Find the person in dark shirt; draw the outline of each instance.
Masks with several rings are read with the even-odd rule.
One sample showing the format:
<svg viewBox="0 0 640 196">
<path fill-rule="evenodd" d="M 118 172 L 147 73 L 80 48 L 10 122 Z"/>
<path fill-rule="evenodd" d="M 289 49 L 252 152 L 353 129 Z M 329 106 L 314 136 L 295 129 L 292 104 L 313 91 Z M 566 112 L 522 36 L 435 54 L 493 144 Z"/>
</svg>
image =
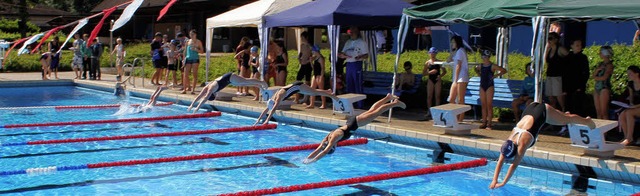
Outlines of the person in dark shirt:
<svg viewBox="0 0 640 196">
<path fill-rule="evenodd" d="M 583 43 L 581 39 L 572 40 L 571 48 L 571 52 L 567 55 L 566 60 L 567 64 L 566 69 L 563 73 L 563 87 L 565 94 L 566 106 L 566 110 L 582 116 L 587 116 L 588 112 L 581 106 L 585 105 L 585 91 L 587 82 L 589 78 L 589 61 L 587 56 L 582 53 L 583 49 Z"/>
</svg>

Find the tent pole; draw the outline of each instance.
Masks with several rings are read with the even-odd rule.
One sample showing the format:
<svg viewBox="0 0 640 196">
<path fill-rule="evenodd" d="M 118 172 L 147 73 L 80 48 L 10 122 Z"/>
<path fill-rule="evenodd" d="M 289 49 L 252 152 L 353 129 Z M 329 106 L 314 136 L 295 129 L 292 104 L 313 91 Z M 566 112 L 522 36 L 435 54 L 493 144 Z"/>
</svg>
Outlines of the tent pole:
<svg viewBox="0 0 640 196">
<path fill-rule="evenodd" d="M 401 53 L 402 53 L 403 49 L 403 45 L 406 37 L 408 26 L 410 19 L 407 15 L 403 14 L 401 18 L 401 19 L 398 32 L 397 45 L 397 50 L 394 68 L 394 72 L 392 84 L 391 89 L 391 94 L 395 96 L 395 89 L 397 77 L 397 71 Z M 391 118 L 393 109 L 392 107 L 389 111 L 389 114 L 387 123 L 390 123 Z"/>
<path fill-rule="evenodd" d="M 205 85 L 208 81 L 209 70 L 210 62 L 211 48 L 212 42 L 212 38 L 213 28 L 208 28 L 206 31 L 206 35 L 205 39 L 206 43 L 205 45 L 206 49 L 206 62 L 205 81 Z"/>
</svg>

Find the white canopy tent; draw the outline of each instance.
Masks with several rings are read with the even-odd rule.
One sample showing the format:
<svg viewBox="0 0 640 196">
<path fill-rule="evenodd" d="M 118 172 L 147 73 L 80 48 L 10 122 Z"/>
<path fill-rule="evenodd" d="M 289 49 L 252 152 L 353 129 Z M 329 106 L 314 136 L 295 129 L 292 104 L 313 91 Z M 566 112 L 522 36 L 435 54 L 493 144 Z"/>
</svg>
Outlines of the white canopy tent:
<svg viewBox="0 0 640 196">
<path fill-rule="evenodd" d="M 313 0 L 260 0 L 237 8 L 221 14 L 207 19 L 206 23 L 206 80 L 208 81 L 209 66 L 212 43 L 212 37 L 214 28 L 227 27 L 257 27 L 259 32 L 259 37 L 261 45 L 263 48 L 268 45 L 269 29 L 264 26 L 264 16 L 275 14 L 302 4 L 312 1 Z M 260 64 L 264 71 L 264 64 L 266 56 L 266 50 L 261 50 L 261 57 Z"/>
</svg>

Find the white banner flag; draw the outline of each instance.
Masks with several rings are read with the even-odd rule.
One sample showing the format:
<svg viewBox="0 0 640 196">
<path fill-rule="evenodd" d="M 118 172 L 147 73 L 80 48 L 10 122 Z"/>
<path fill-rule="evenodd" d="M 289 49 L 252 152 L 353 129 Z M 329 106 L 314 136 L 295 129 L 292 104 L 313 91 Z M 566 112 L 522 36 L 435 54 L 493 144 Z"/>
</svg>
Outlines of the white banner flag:
<svg viewBox="0 0 640 196">
<path fill-rule="evenodd" d="M 134 0 L 133 2 L 126 7 L 122 14 L 114 23 L 110 31 L 113 31 L 123 26 L 130 20 L 133 15 L 143 2 L 143 0 Z"/>
<path fill-rule="evenodd" d="M 60 48 L 56 53 L 60 53 L 60 52 L 64 47 L 76 33 L 88 23 L 88 19 L 83 19 L 78 22 L 78 23 L 74 28 L 68 35 L 66 40 L 63 43 Z"/>
<path fill-rule="evenodd" d="M 45 33 L 40 33 L 36 35 L 35 35 L 28 39 L 18 51 L 18 56 L 22 54 L 29 53 L 29 50 L 25 50 L 26 47 L 31 44 L 39 40 L 44 34 Z"/>
</svg>

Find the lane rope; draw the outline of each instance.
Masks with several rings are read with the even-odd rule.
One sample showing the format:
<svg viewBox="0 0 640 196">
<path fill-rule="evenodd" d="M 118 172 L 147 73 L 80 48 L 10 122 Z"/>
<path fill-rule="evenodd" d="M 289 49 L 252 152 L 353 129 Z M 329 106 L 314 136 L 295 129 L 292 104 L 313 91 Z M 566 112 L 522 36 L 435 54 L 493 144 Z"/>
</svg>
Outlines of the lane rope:
<svg viewBox="0 0 640 196">
<path fill-rule="evenodd" d="M 209 134 L 224 133 L 237 132 L 254 131 L 272 129 L 274 129 L 278 126 L 275 124 L 266 124 L 267 125 L 237 127 L 218 129 L 203 130 L 185 131 L 173 132 L 155 133 L 128 135 L 105 136 L 103 137 L 77 138 L 56 139 L 50 140 L 42 140 L 22 142 L 8 143 L 2 143 L 1 146 L 10 146 L 33 145 L 53 144 L 86 142 L 99 141 L 117 140 L 138 139 L 143 138 L 166 137 L 177 136 L 194 135 Z"/>
<path fill-rule="evenodd" d="M 487 160 L 485 158 L 475 160 L 457 163 L 436 166 L 425 168 L 380 174 L 365 176 L 349 178 L 327 181 L 312 183 L 279 187 L 233 193 L 220 194 L 220 196 L 240 196 L 276 194 L 283 193 L 314 189 L 353 184 L 371 182 L 399 178 L 421 175 L 437 173 L 483 166 L 487 165 Z"/>
<path fill-rule="evenodd" d="M 76 109 L 90 109 L 109 108 L 116 108 L 121 106 L 121 104 L 108 104 L 104 105 L 79 105 L 59 106 L 55 106 L 54 108 L 57 110 Z M 169 106 L 175 104 L 172 102 L 165 102 L 161 103 L 158 103 L 153 106 Z M 129 106 L 133 107 L 137 107 L 141 105 L 142 104 L 130 104 Z"/>
<path fill-rule="evenodd" d="M 52 109 L 52 108 L 57 110 L 70 109 L 90 109 L 111 108 L 116 108 L 121 106 L 121 104 L 105 104 L 101 105 L 79 105 L 57 106 L 36 106 L 14 107 L 0 107 L 0 110 L 14 110 L 33 109 Z M 172 102 L 164 102 L 160 103 L 158 103 L 154 106 L 169 106 L 175 104 Z M 137 107 L 141 105 L 142 104 L 130 104 L 129 106 L 133 107 Z"/>
<path fill-rule="evenodd" d="M 117 119 L 97 120 L 83 121 L 61 122 L 38 123 L 24 124 L 11 124 L 0 126 L 0 128 L 10 128 L 31 127 L 50 126 L 73 125 L 98 124 L 114 123 L 127 122 L 132 122 L 153 121 L 168 120 L 179 119 L 198 118 L 220 116 L 221 112 L 217 112 L 212 112 L 197 114 L 189 114 L 169 116 L 150 117 L 138 118 Z"/>
<path fill-rule="evenodd" d="M 136 165 L 140 165 L 161 163 L 185 161 L 221 158 L 242 156 L 266 154 L 297 151 L 316 149 L 321 144 L 308 144 L 306 145 L 290 146 L 274 148 L 260 149 L 230 152 L 225 152 L 209 154 L 205 154 L 181 156 L 157 158 L 143 159 L 119 161 L 94 163 L 71 166 L 55 166 L 32 168 L 9 171 L 0 171 L 0 176 L 7 176 L 23 174 L 47 174 L 59 171 L 64 171 L 114 167 L 118 167 Z M 368 140 L 365 138 L 361 138 L 357 139 L 349 139 L 338 143 L 338 146 L 346 146 L 367 144 Z"/>
</svg>

